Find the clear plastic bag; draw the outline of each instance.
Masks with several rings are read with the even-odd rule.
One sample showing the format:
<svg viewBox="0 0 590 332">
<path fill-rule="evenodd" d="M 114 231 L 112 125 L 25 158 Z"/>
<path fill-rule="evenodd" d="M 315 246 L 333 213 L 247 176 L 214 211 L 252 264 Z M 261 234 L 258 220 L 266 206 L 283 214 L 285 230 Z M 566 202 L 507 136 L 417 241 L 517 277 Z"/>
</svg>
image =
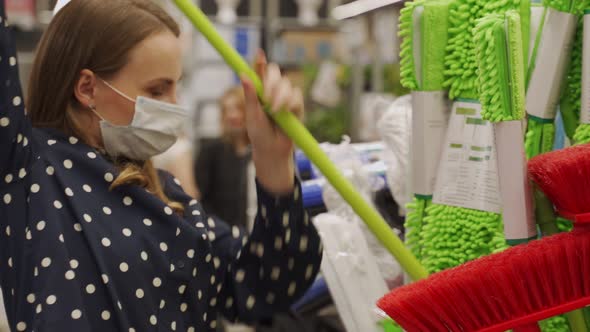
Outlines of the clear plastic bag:
<svg viewBox="0 0 590 332">
<path fill-rule="evenodd" d="M 386 177 L 388 186 L 395 200 L 400 207 L 403 216 L 405 213 L 405 206 L 412 200 L 412 193 L 409 180 L 411 177 L 410 160 L 411 156 L 410 146 L 412 122 L 412 102 L 411 95 L 407 95 L 399 98 L 394 101 L 380 119 L 377 126 L 380 135 L 386 146 L 383 156 L 383 160 L 386 165 Z"/>
<path fill-rule="evenodd" d="M 324 203 L 329 213 L 337 216 L 348 222 L 356 223 L 362 231 L 368 245 L 370 251 L 374 256 L 382 276 L 390 288 L 398 285 L 401 281 L 401 276 L 402 272 L 399 264 L 375 237 L 365 224 L 347 203 L 331 185 L 327 184 L 324 186 L 323 197 Z M 333 145 L 325 148 L 330 159 L 336 163 L 347 178 L 357 189 L 360 193 L 368 202 L 372 202 L 374 180 L 366 170 L 359 155 L 351 145 L 349 139 L 345 137 L 343 142 L 338 145 Z"/>
</svg>

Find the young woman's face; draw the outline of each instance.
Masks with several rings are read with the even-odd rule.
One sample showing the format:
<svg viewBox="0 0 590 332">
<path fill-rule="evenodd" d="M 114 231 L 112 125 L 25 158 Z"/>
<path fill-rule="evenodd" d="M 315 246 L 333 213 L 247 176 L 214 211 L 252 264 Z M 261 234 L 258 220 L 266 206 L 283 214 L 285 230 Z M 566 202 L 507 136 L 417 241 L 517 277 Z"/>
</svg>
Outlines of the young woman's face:
<svg viewBox="0 0 590 332">
<path fill-rule="evenodd" d="M 245 112 L 243 102 L 240 98 L 236 96 L 232 96 L 224 101 L 222 105 L 223 108 L 222 113 L 222 117 L 223 125 L 225 129 L 232 133 L 239 133 L 245 130 L 246 126 L 245 121 Z"/>
<path fill-rule="evenodd" d="M 182 71 L 182 56 L 180 40 L 170 32 L 166 31 L 150 36 L 139 44 L 130 52 L 129 61 L 113 78 L 109 79 L 108 83 L 132 99 L 142 96 L 170 103 L 177 103 L 177 84 L 181 77 Z M 97 77 L 95 99 L 96 112 L 109 122 L 115 125 L 127 125 L 132 122 L 135 104 L 117 93 Z"/>
</svg>

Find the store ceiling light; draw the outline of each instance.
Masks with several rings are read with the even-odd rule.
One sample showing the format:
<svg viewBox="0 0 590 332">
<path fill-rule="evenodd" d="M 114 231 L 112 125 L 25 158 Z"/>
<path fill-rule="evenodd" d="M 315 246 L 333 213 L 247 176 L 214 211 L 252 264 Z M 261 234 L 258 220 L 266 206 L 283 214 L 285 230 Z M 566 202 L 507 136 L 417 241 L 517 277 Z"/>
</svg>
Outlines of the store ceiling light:
<svg viewBox="0 0 590 332">
<path fill-rule="evenodd" d="M 357 0 L 352 2 L 335 7 L 332 11 L 332 17 L 337 20 L 341 20 L 350 18 L 372 11 L 380 8 L 386 6 L 401 2 L 404 0 Z"/>
</svg>

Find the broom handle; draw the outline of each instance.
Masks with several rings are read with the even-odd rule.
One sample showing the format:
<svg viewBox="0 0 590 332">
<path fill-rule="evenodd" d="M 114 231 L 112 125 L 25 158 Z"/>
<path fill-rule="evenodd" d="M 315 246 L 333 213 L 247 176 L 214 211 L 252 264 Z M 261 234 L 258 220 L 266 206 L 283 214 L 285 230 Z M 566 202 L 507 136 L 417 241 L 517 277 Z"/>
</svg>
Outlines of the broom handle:
<svg viewBox="0 0 590 332">
<path fill-rule="evenodd" d="M 308 157 L 319 169 L 333 186 L 367 225 L 376 237 L 397 260 L 408 275 L 414 280 L 426 278 L 428 273 L 411 252 L 406 248 L 401 240 L 375 209 L 357 192 L 352 184 L 345 178 L 320 147 L 318 143 L 302 124 L 292 113 L 283 111 L 271 114 L 272 118 L 285 133 Z M 189 0 L 173 0 L 177 6 L 220 54 L 231 68 L 240 75 L 244 75 L 252 81 L 257 91 L 259 98 L 263 101 L 263 85 L 256 73 L 247 63 L 218 33 L 213 25 L 201 10 Z"/>
<path fill-rule="evenodd" d="M 579 309 L 574 311 L 566 313 L 565 315 L 567 319 L 570 326 L 572 332 L 586 332 L 587 328 L 583 311 L 585 309 Z"/>
</svg>

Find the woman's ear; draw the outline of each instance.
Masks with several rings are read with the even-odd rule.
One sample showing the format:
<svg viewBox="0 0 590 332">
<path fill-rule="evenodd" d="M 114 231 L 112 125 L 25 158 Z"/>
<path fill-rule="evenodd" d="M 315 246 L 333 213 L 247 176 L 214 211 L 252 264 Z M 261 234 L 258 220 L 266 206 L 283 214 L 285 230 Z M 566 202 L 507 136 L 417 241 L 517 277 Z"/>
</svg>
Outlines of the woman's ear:
<svg viewBox="0 0 590 332">
<path fill-rule="evenodd" d="M 96 82 L 96 78 L 95 74 L 91 71 L 87 69 L 83 69 L 80 73 L 79 78 L 74 87 L 74 94 L 78 102 L 82 105 L 89 108 L 94 107 L 95 103 Z"/>
</svg>

